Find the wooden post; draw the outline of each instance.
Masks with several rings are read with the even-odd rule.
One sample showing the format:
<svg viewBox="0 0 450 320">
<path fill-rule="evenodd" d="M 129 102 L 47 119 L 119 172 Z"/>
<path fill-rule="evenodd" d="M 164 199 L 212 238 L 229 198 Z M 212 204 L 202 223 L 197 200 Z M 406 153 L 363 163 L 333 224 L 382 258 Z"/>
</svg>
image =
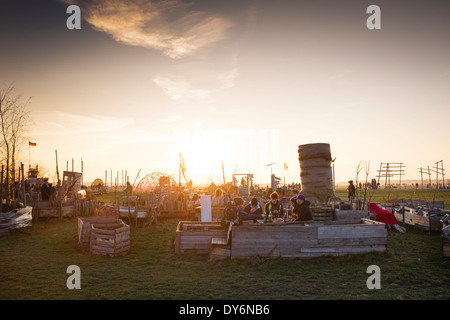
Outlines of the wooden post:
<svg viewBox="0 0 450 320">
<path fill-rule="evenodd" d="M 56 169 L 58 184 L 60 180 L 59 177 L 58 162 L 57 154 L 57 150 L 55 150 L 56 164 Z"/>
<path fill-rule="evenodd" d="M 2 165 L 1 173 L 1 177 L 0 192 L 0 213 L 1 213 L 3 209 L 2 210 L 3 198 L 3 183 L 4 169 L 4 165 Z"/>
<path fill-rule="evenodd" d="M 25 208 L 27 206 L 26 193 L 24 178 L 24 167 L 23 163 L 21 163 L 22 179 L 22 184 L 23 198 Z"/>
</svg>

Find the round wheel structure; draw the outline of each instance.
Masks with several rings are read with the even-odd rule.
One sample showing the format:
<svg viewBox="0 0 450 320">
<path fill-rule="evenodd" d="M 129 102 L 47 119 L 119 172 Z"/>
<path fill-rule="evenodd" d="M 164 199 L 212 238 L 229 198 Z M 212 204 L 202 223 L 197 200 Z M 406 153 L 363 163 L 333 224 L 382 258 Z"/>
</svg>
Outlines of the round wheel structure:
<svg viewBox="0 0 450 320">
<path fill-rule="evenodd" d="M 155 172 L 147 175 L 142 178 L 139 182 L 135 189 L 136 192 L 141 193 L 145 193 L 150 192 L 154 190 L 158 187 L 176 187 L 177 183 L 172 176 L 164 173 L 159 172 Z"/>
</svg>

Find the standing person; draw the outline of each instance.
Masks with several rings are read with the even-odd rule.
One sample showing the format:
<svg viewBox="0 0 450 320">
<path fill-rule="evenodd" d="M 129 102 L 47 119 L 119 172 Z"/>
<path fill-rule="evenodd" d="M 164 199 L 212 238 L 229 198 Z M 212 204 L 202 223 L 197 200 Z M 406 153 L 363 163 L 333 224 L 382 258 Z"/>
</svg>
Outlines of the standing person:
<svg viewBox="0 0 450 320">
<path fill-rule="evenodd" d="M 48 187 L 47 181 L 45 181 L 42 185 L 40 190 L 41 192 L 41 200 L 49 200 Z"/>
<path fill-rule="evenodd" d="M 273 191 L 270 195 L 270 201 L 266 204 L 265 208 L 264 217 L 264 223 L 270 222 L 274 221 L 272 220 L 278 218 L 283 218 L 284 216 L 284 210 L 283 206 L 281 202 L 278 198 L 278 193 Z"/>
<path fill-rule="evenodd" d="M 348 181 L 349 185 L 347 189 L 347 192 L 349 201 L 352 201 L 355 197 L 356 193 L 356 189 L 354 185 L 352 180 Z"/>
<path fill-rule="evenodd" d="M 131 184 L 129 183 L 131 182 L 127 182 L 127 186 L 125 190 L 126 197 L 127 196 L 132 196 L 133 190 L 133 188 Z"/>
<path fill-rule="evenodd" d="M 303 194 L 299 194 L 295 199 L 296 199 L 296 204 L 294 208 L 294 212 L 297 217 L 296 216 L 296 221 L 311 221 L 313 220 L 312 213 L 310 207 L 310 201 L 306 200 L 305 196 Z"/>
</svg>

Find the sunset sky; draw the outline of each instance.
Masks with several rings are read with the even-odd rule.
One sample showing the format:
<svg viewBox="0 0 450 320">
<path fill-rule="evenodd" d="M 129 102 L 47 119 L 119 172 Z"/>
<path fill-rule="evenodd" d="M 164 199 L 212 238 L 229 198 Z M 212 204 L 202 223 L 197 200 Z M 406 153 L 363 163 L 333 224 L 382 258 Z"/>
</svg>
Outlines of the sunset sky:
<svg viewBox="0 0 450 320">
<path fill-rule="evenodd" d="M 10 84 L 25 97 L 32 97 L 30 139 L 38 145 L 31 147 L 31 163 L 45 167 L 53 179 L 57 149 L 60 171 L 75 163 L 74 171 L 80 171 L 82 158 L 85 183 L 109 174 L 126 169 L 132 183 L 140 169 L 140 178 L 153 172 L 171 173 L 178 182 L 179 153 L 184 157 L 187 170 L 186 175 L 196 183 L 222 182 L 222 160 L 228 182 L 233 173 L 255 173 L 255 183 L 269 183 L 271 162 L 273 172 L 288 183 L 301 181 L 297 147 L 302 144 L 321 142 L 330 144 L 335 166 L 336 181 L 355 179 L 357 163 L 370 161 L 370 178 L 375 177 L 381 162 L 402 162 L 406 165 L 404 179 L 420 179 L 418 168 L 430 166 L 443 159 L 445 169 L 450 163 L 450 35 L 450 1 L 364 1 L 269 1 L 185 1 L 115 0 L 77 1 L 36 1 L 11 0 L 0 3 L 0 84 L 2 88 Z M 366 7 L 376 3 L 381 9 L 381 30 L 368 30 Z M 71 3 L 81 8 L 81 30 L 69 30 L 66 25 L 69 15 L 66 10 Z M 28 164 L 28 145 L 23 147 L 23 161 Z"/>
</svg>

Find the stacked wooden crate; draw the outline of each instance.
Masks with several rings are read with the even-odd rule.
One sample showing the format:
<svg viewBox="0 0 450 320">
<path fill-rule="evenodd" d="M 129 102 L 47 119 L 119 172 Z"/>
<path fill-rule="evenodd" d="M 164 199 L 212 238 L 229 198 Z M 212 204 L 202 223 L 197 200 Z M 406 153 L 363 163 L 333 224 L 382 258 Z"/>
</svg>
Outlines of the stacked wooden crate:
<svg viewBox="0 0 450 320">
<path fill-rule="evenodd" d="M 442 229 L 442 245 L 443 255 L 445 259 L 450 258 L 450 224 Z"/>
<path fill-rule="evenodd" d="M 127 254 L 130 248 L 130 227 L 123 222 L 122 220 L 118 219 L 117 223 L 101 224 L 92 223 L 91 230 L 90 249 L 92 254 L 108 255 L 112 257 Z"/>
</svg>

